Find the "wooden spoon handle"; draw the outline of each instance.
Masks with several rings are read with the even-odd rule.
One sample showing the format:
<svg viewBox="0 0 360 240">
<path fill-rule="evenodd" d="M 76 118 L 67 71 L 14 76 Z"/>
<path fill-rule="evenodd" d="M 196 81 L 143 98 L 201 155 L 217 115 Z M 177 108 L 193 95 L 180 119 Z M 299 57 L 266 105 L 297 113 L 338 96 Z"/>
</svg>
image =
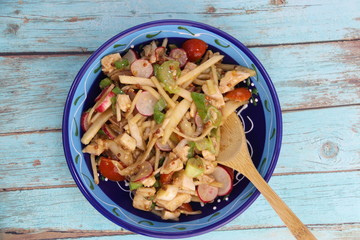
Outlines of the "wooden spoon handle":
<svg viewBox="0 0 360 240">
<path fill-rule="evenodd" d="M 255 168 L 256 167 L 248 167 L 245 174 L 242 172 L 255 186 L 262 194 L 267 200 L 273 208 L 295 237 L 296 239 L 301 240 L 316 240 L 315 236 L 311 232 L 292 211 L 281 199 L 267 183 Z"/>
</svg>

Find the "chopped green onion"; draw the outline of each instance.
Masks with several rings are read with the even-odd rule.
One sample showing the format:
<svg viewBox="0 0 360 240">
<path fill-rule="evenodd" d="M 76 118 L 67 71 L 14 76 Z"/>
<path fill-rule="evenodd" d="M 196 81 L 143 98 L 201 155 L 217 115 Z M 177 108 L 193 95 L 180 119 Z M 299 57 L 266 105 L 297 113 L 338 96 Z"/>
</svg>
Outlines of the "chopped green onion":
<svg viewBox="0 0 360 240">
<path fill-rule="evenodd" d="M 112 91 L 113 93 L 118 94 L 124 94 L 124 93 L 119 87 L 115 87 Z"/>
<path fill-rule="evenodd" d="M 165 114 L 160 111 L 164 110 L 167 105 L 165 100 L 162 98 L 158 101 L 157 101 L 154 107 L 154 119 L 157 124 L 161 124 L 164 120 L 165 116 Z"/>
<path fill-rule="evenodd" d="M 98 131 L 98 134 L 102 135 L 106 135 L 104 131 L 101 129 Z"/>
<path fill-rule="evenodd" d="M 101 80 L 99 84 L 100 88 L 103 89 L 111 85 L 112 83 L 112 82 L 109 78 L 105 78 Z"/>
<path fill-rule="evenodd" d="M 111 98 L 111 104 L 112 110 L 115 114 L 116 112 L 116 97 L 115 96 Z"/>
<path fill-rule="evenodd" d="M 220 126 L 222 119 L 222 113 L 215 107 L 211 105 L 208 109 L 206 119 L 210 120 L 213 125 L 213 126 L 217 127 Z"/>
<path fill-rule="evenodd" d="M 116 61 L 115 60 L 114 64 L 117 69 L 123 69 L 127 67 L 128 65 L 129 67 L 129 63 L 128 59 L 124 59 Z"/>
</svg>

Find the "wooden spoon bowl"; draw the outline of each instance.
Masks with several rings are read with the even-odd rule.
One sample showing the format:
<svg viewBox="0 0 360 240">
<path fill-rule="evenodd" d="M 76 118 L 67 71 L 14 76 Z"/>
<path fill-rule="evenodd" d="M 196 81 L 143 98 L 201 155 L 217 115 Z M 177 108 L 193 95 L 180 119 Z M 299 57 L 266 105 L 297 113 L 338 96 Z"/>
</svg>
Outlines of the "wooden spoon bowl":
<svg viewBox="0 0 360 240">
<path fill-rule="evenodd" d="M 241 173 L 250 180 L 263 195 L 295 237 L 297 239 L 307 240 L 316 239 L 314 235 L 309 230 L 292 211 L 273 190 L 261 176 L 255 167 L 250 156 L 248 149 L 244 130 L 241 122 L 236 114 L 230 114 L 221 127 L 221 137 L 220 152 L 217 161 L 223 165 L 227 166 Z"/>
</svg>

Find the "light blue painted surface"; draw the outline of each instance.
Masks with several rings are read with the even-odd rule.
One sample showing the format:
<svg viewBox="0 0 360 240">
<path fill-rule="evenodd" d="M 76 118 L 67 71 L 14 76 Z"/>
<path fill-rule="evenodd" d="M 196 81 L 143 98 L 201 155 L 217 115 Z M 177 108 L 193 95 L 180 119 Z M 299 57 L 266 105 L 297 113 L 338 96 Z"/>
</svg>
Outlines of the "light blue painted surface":
<svg viewBox="0 0 360 240">
<path fill-rule="evenodd" d="M 123 0 L 119 1 L 109 0 L 83 1 L 79 0 L 71 1 L 54 0 L 50 1 L 39 0 L 29 1 L 22 1 L 2 0 L 0 11 L 1 18 L 0 25 L 0 31 L 5 33 L 0 39 L 1 52 L 11 52 L 15 49 L 22 52 L 35 51 L 74 51 L 95 50 L 104 41 L 123 30 L 147 21 L 163 19 L 185 19 L 194 20 L 209 24 L 224 30 L 248 45 L 290 43 L 328 41 L 360 38 L 359 14 L 360 9 L 358 0 L 346 1 L 330 0 L 332 1 L 320 0 L 306 2 L 299 0 L 276 5 L 270 3 L 286 1 L 282 0 L 270 0 L 252 1 L 240 0 L 232 1 L 210 0 L 194 1 L 181 0 L 173 1 L 163 1 L 159 4 L 155 4 L 151 1 L 141 0 L 127 1 Z"/>
<path fill-rule="evenodd" d="M 49 54 L 10 56 L 0 56 L 0 239 L 54 239 L 58 238 L 144 240 L 149 238 L 132 234 L 120 228 L 103 217 L 88 203 L 75 186 L 67 168 L 63 154 L 60 131 L 62 112 L 67 92 L 76 73 L 89 55 L 71 55 L 58 52 L 70 52 L 93 51 L 110 37 L 127 28 L 146 21 L 167 18 L 184 18 L 210 24 L 231 34 L 247 45 L 261 45 L 250 49 L 267 69 L 277 89 L 283 110 L 284 130 L 283 145 L 279 161 L 270 185 L 312 230 L 319 239 L 357 239 L 360 234 L 360 178 L 359 174 L 360 160 L 360 4 L 359 0 L 341 1 L 282 1 L 278 0 L 248 1 L 169 1 L 155 5 L 150 1 L 58 1 L 28 0 L 12 1 L 0 1 L 0 52 L 15 54 L 31 52 L 52 52 Z M 261 195 L 258 200 L 241 216 L 217 231 L 195 238 L 200 240 L 225 239 L 291 239 L 290 234 Z"/>
</svg>

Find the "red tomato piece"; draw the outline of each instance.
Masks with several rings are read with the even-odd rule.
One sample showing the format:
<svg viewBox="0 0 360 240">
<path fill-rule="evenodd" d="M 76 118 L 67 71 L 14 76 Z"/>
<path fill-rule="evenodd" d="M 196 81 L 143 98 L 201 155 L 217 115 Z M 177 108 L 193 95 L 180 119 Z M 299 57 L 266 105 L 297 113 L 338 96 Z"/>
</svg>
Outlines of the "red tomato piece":
<svg viewBox="0 0 360 240">
<path fill-rule="evenodd" d="M 251 92 L 246 88 L 238 88 L 229 92 L 224 96 L 232 100 L 241 101 L 246 101 L 250 99 L 251 97 Z"/>
<path fill-rule="evenodd" d="M 101 157 L 100 161 L 99 170 L 102 175 L 112 181 L 122 181 L 126 178 L 118 173 L 118 168 L 123 169 L 123 167 L 118 161 L 103 157 Z"/>
<path fill-rule="evenodd" d="M 208 45 L 203 41 L 199 39 L 188 39 L 190 40 L 186 40 L 183 44 L 182 47 L 185 51 L 187 55 L 189 60 L 192 62 L 198 61 L 205 53 L 208 47 Z"/>
</svg>

